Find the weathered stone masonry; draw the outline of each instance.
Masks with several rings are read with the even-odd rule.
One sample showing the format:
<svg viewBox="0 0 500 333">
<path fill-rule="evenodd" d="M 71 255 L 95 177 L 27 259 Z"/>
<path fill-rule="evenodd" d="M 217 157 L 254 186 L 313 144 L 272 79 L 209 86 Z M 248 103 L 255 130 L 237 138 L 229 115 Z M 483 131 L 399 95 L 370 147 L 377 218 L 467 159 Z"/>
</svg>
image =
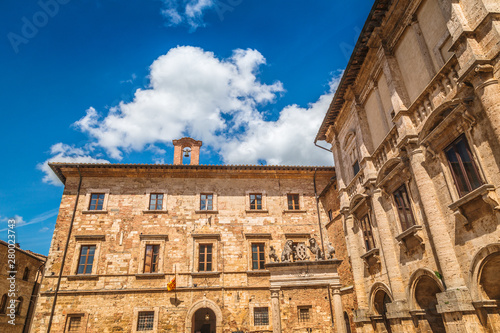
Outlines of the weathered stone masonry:
<svg viewBox="0 0 500 333">
<path fill-rule="evenodd" d="M 308 278 L 302 278 L 302 283 L 271 289 L 272 269 L 252 270 L 252 243 L 264 243 L 266 264 L 271 245 L 279 256 L 286 240 L 308 243 L 310 237 L 321 241 L 313 183 L 315 168 L 309 167 L 166 165 L 84 165 L 55 163 L 51 166 L 66 184 L 51 246 L 33 332 L 46 332 L 79 181 L 79 171 L 82 176 L 81 190 L 51 328 L 51 332 L 62 332 L 69 329 L 70 318 L 77 316 L 80 332 L 134 332 L 138 329 L 137 317 L 142 310 L 154 312 L 154 332 L 193 332 L 198 329 L 199 314 L 213 318 L 211 330 L 218 332 L 277 332 L 277 319 L 283 332 L 311 329 L 312 332 L 344 332 L 345 326 L 342 315 L 343 301 L 337 298 L 332 328 L 335 292 L 341 292 L 346 299 L 347 311 L 352 312 L 353 300 L 342 288 L 346 287 L 338 278 L 337 268 L 344 258 L 324 262 L 331 277 L 321 282 L 308 283 Z M 94 263 L 90 274 L 77 274 L 78 262 L 83 246 L 95 245 Z M 158 272 L 144 274 L 145 247 L 149 244 L 159 245 Z M 213 249 L 213 269 L 207 273 L 198 271 L 200 245 L 211 244 Z M 316 169 L 316 182 L 320 192 L 334 177 L 334 168 L 320 167 Z M 151 193 L 162 193 L 165 199 L 161 210 L 150 210 L 148 206 Z M 267 307 L 269 319 L 268 325 L 255 325 L 254 310 Z M 92 192 L 104 194 L 103 210 L 99 211 L 89 209 Z M 203 192 L 213 194 L 212 210 L 200 210 L 200 196 Z M 339 252 L 346 245 L 330 238 L 324 227 L 328 220 L 321 206 L 324 240 L 332 242 Z M 249 196 L 253 193 L 262 193 L 262 210 L 250 210 Z M 288 210 L 287 196 L 291 193 L 299 195 L 300 210 Z M 167 292 L 166 287 L 174 276 L 177 271 L 177 292 Z M 302 308 L 307 309 L 309 319 L 300 321 L 297 312 Z M 279 314 L 273 310 L 274 298 L 279 305 Z M 293 270 L 298 275 L 305 273 L 298 267 Z"/>
</svg>

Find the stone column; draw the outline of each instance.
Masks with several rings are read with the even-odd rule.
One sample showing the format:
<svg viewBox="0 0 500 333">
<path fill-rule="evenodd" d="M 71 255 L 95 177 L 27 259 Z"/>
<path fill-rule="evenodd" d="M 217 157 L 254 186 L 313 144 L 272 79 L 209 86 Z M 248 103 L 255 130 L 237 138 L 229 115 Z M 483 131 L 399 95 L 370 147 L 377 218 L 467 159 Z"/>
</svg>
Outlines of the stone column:
<svg viewBox="0 0 500 333">
<path fill-rule="evenodd" d="M 348 237 L 346 238 L 347 244 L 350 250 L 352 270 L 353 274 L 354 284 L 359 309 L 368 309 L 368 301 L 367 292 L 365 286 L 364 274 L 365 270 L 365 265 L 361 256 L 365 251 L 361 249 L 361 245 L 359 240 L 360 236 L 353 231 L 354 227 L 354 219 L 352 215 L 346 212 L 342 214 L 343 216 L 344 223 Z"/>
<path fill-rule="evenodd" d="M 471 73 L 467 79 L 473 84 L 477 98 L 478 96 L 485 113 L 491 124 L 491 128 L 496 141 L 500 143 L 500 89 L 499 80 L 495 78 L 493 72 L 494 68 L 490 65 L 477 65 L 475 69 Z"/>
<path fill-rule="evenodd" d="M 271 290 L 270 288 L 271 296 L 272 317 L 273 333 L 282 333 L 281 326 L 280 308 L 279 301 L 279 294 L 280 288 L 272 288 Z"/>
<path fill-rule="evenodd" d="M 336 285 L 330 285 L 330 287 L 332 291 L 335 322 L 336 332 L 339 333 L 347 333 L 346 331 L 346 327 L 343 314 L 343 309 L 340 291 L 340 286 Z"/>
<path fill-rule="evenodd" d="M 425 213 L 427 225 L 435 247 L 435 251 L 440 267 L 440 273 L 444 276 L 447 289 L 454 289 L 465 286 L 464 280 L 461 274 L 461 269 L 457 259 L 449 232 L 446 225 L 446 219 L 440 207 L 440 201 L 432 180 L 424 166 L 425 158 L 423 150 L 420 146 L 413 149 L 408 148 L 408 152 L 412 171 L 418 190 L 423 208 Z"/>
<path fill-rule="evenodd" d="M 380 244 L 379 246 L 384 260 L 390 287 L 395 301 L 405 301 L 406 299 L 405 288 L 400 269 L 400 263 L 397 254 L 397 250 L 395 244 L 395 236 L 391 232 L 389 222 L 382 204 L 382 194 L 380 189 L 375 189 L 373 192 L 372 201 L 372 205 L 378 228 Z"/>
</svg>

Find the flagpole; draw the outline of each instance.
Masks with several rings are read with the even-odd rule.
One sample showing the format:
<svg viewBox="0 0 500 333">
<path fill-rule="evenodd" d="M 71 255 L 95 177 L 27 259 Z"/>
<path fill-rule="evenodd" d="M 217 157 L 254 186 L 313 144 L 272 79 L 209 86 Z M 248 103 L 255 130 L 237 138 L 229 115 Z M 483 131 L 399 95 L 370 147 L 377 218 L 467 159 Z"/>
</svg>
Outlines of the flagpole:
<svg viewBox="0 0 500 333">
<path fill-rule="evenodd" d="M 175 287 L 174 289 L 175 293 L 175 303 L 177 307 L 177 294 L 176 289 L 177 291 L 176 285 L 177 281 L 176 280 L 176 267 L 177 267 L 175 263 L 174 266 L 174 270 L 175 274 L 174 272 L 175 277 L 174 275 Z"/>
</svg>

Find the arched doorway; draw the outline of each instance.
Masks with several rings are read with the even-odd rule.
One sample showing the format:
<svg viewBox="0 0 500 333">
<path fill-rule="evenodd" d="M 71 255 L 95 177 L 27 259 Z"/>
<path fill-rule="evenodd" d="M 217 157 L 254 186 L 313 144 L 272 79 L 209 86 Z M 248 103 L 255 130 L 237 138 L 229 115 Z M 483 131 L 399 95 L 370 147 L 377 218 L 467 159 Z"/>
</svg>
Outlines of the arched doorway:
<svg viewBox="0 0 500 333">
<path fill-rule="evenodd" d="M 387 313 L 387 304 L 392 302 L 390 296 L 383 290 L 378 290 L 374 296 L 374 309 L 381 318 L 380 322 L 377 325 L 377 331 L 391 333 L 391 327 L 386 315 Z"/>
<path fill-rule="evenodd" d="M 216 316 L 214 312 L 209 308 L 199 308 L 194 314 L 192 320 L 193 320 L 192 327 L 192 333 L 216 333 Z"/>
<path fill-rule="evenodd" d="M 423 320 L 419 320 L 419 326 L 422 325 L 426 327 L 421 327 L 421 331 L 427 331 L 435 333 L 444 333 L 446 332 L 442 317 L 437 311 L 436 306 L 438 302 L 437 299 L 436 294 L 441 292 L 441 289 L 434 279 L 424 274 L 416 283 L 414 293 L 417 306 L 422 310 L 424 310 Z"/>
<path fill-rule="evenodd" d="M 214 333 L 222 333 L 222 312 L 219 307 L 214 301 L 205 298 L 194 303 L 189 310 L 186 316 L 185 327 L 185 333 L 205 332 Z"/>
</svg>

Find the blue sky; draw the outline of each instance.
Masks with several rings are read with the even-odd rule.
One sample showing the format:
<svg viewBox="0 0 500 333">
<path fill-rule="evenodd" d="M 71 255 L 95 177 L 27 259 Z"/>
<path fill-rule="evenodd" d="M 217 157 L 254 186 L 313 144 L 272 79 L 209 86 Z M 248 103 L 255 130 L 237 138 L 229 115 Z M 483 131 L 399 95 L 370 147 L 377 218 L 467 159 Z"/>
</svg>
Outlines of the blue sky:
<svg viewBox="0 0 500 333">
<path fill-rule="evenodd" d="M 46 168 L 48 160 L 126 163 L 171 163 L 173 158 L 171 140 L 187 135 L 204 141 L 200 164 L 277 164 L 332 165 L 332 158 L 328 153 L 313 146 L 314 137 L 361 29 L 372 5 L 372 1 L 295 0 L 291 1 L 255 0 L 53 0 L 27 1 L 5 0 L 0 2 L 0 68 L 2 159 L 0 166 L 0 239 L 7 240 L 6 219 L 14 217 L 18 220 L 17 239 L 23 248 L 47 255 L 63 188 Z"/>
</svg>

